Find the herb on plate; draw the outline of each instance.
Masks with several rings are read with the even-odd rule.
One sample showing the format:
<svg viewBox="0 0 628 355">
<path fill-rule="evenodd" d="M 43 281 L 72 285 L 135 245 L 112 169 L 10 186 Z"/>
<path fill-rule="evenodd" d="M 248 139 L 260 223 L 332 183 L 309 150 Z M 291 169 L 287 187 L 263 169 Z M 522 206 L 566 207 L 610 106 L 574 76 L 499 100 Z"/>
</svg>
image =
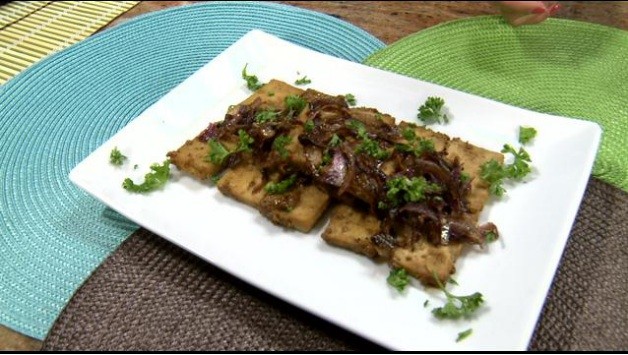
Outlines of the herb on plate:
<svg viewBox="0 0 628 355">
<path fill-rule="evenodd" d="M 242 78 L 246 81 L 247 85 L 247 86 L 250 90 L 255 91 L 262 87 L 264 84 L 260 82 L 259 81 L 258 77 L 255 75 L 249 75 L 246 70 L 248 65 L 248 63 L 247 63 L 242 70 Z"/>
<path fill-rule="evenodd" d="M 530 142 L 536 135 L 537 133 L 536 129 L 532 127 L 528 127 L 520 126 L 519 129 L 519 137 L 518 139 L 521 144 L 526 144 Z"/>
<path fill-rule="evenodd" d="M 409 276 L 404 268 L 393 268 L 390 272 L 387 278 L 387 283 L 401 293 L 409 285 L 410 281 Z"/>
<path fill-rule="evenodd" d="M 125 190 L 136 193 L 145 193 L 154 191 L 164 186 L 168 181 L 170 173 L 170 160 L 165 160 L 162 165 L 155 163 L 150 166 L 151 172 L 147 173 L 144 178 L 144 182 L 140 184 L 135 184 L 129 177 L 124 180 L 122 185 Z"/>
<path fill-rule="evenodd" d="M 417 117 L 420 120 L 425 124 L 443 123 L 447 123 L 449 120 L 447 116 L 443 111 L 443 108 L 445 103 L 443 99 L 439 97 L 428 97 L 423 105 L 419 106 Z"/>
<path fill-rule="evenodd" d="M 120 152 L 117 147 L 114 147 L 110 153 L 110 162 L 112 165 L 121 166 L 127 158 L 127 157 Z"/>
</svg>

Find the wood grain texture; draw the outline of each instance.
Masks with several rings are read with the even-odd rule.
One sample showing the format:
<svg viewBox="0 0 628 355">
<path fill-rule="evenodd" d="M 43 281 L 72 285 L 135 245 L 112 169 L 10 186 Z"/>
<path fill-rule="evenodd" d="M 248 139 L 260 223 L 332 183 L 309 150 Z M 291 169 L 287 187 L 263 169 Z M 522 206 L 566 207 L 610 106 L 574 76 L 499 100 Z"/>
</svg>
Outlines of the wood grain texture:
<svg viewBox="0 0 628 355">
<path fill-rule="evenodd" d="M 325 13 L 353 24 L 367 31 L 388 45 L 406 36 L 443 22 L 477 16 L 498 14 L 497 9 L 492 2 L 458 1 L 425 1 L 419 2 L 390 1 L 274 1 Z M 554 17 L 593 23 L 628 30 L 628 1 L 560 1 L 562 8 Z M 188 5 L 197 1 L 143 1 L 108 25 L 109 28 L 140 15 L 177 6 Z M 41 342 L 24 336 L 0 325 L 0 350 L 13 350 L 32 351 L 41 348 Z"/>
</svg>

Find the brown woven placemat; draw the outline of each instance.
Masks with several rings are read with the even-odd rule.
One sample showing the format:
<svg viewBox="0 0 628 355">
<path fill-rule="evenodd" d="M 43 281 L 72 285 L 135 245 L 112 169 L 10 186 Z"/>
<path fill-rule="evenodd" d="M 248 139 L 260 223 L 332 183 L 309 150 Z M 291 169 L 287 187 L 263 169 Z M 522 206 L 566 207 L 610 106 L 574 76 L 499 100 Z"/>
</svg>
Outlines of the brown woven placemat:
<svg viewBox="0 0 628 355">
<path fill-rule="evenodd" d="M 44 342 L 44 350 L 319 350 L 340 350 L 377 351 L 381 348 L 327 322 L 317 318 L 244 283 L 145 230 L 140 230 L 123 243 L 94 273 L 76 293 L 59 317 Z M 598 179 L 591 179 L 538 325 L 530 345 L 530 350 L 628 350 L 627 319 L 628 287 L 628 194 Z"/>
</svg>

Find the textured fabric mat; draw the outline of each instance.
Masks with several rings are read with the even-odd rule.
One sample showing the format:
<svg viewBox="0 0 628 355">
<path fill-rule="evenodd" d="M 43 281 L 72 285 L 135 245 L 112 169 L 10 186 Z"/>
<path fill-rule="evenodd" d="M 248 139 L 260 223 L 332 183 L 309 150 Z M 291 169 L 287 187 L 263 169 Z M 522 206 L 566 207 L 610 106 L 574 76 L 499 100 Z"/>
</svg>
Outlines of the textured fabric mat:
<svg viewBox="0 0 628 355">
<path fill-rule="evenodd" d="M 15 75 L 47 55 L 58 51 L 86 38 L 123 13 L 135 6 L 140 1 L 103 1 L 95 2 L 73 1 L 14 1 L 0 7 L 0 84 L 4 83 Z"/>
<path fill-rule="evenodd" d="M 0 323 L 32 337 L 43 339 L 57 316 L 73 293 L 87 277 L 137 226 L 106 207 L 73 185 L 68 178 L 69 171 L 95 149 L 170 90 L 250 30 L 257 28 L 297 44 L 348 60 L 361 61 L 369 54 L 383 47 L 383 43 L 361 29 L 327 15 L 284 5 L 248 2 L 213 2 L 175 8 L 142 16 L 100 33 L 36 63 L 0 87 L 0 151 L 0 192 Z"/>
<path fill-rule="evenodd" d="M 44 343 L 44 350 L 286 350 L 337 350 L 381 351 L 379 347 L 249 286 L 151 233 L 141 229 L 119 247 L 94 273 L 71 300 L 51 330 Z M 625 309 L 628 298 L 627 232 L 628 194 L 602 181 L 591 179 L 539 323 L 530 345 L 530 350 L 625 350 L 628 346 L 628 335 L 625 331 L 628 315 Z"/>
<path fill-rule="evenodd" d="M 557 19 L 550 19 L 538 25 L 511 28 L 500 17 L 490 16 L 458 20 L 435 26 L 404 38 L 367 58 L 367 64 L 531 110 L 563 116 L 586 119 L 599 123 L 604 132 L 593 172 L 596 177 L 628 191 L 628 145 L 625 138 L 628 134 L 628 31 L 588 23 Z"/>
</svg>

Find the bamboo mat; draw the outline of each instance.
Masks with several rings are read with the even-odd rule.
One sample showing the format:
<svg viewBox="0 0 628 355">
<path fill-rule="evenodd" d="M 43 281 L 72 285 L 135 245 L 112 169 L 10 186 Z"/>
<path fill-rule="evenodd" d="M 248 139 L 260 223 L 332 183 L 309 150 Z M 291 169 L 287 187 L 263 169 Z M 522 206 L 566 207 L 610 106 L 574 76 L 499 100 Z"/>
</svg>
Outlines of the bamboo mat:
<svg viewBox="0 0 628 355">
<path fill-rule="evenodd" d="M 0 7 L 0 85 L 4 83 L 31 65 L 48 55 L 63 49 L 89 36 L 123 13 L 135 6 L 140 1 L 93 1 L 89 2 L 79 1 L 12 1 Z"/>
</svg>

